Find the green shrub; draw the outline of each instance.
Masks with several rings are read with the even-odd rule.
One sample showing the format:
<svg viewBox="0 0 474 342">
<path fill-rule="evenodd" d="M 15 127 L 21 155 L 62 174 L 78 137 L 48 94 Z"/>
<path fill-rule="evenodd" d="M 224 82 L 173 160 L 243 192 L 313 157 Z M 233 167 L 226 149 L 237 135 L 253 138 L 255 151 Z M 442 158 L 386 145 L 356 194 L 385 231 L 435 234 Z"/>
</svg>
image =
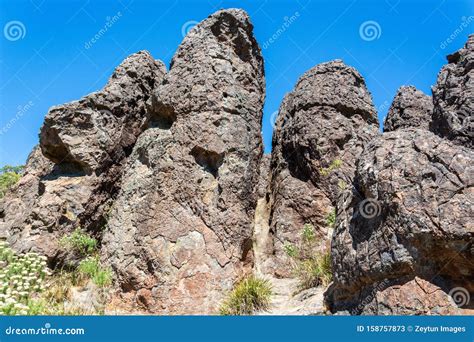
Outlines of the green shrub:
<svg viewBox="0 0 474 342">
<path fill-rule="evenodd" d="M 298 255 L 298 251 L 296 247 L 292 244 L 287 242 L 284 246 L 285 253 L 290 257 L 296 257 Z"/>
<path fill-rule="evenodd" d="M 257 311 L 265 310 L 269 309 L 272 292 L 271 286 L 268 280 L 258 278 L 254 276 L 250 276 L 240 281 L 220 307 L 220 315 L 250 315 Z"/>
<path fill-rule="evenodd" d="M 84 233 L 81 229 L 77 228 L 75 231 L 68 235 L 62 237 L 59 244 L 65 248 L 68 248 L 78 253 L 83 256 L 91 255 L 95 251 L 97 247 L 97 240 Z"/>
<path fill-rule="evenodd" d="M 336 221 L 336 210 L 335 208 L 327 215 L 326 220 L 326 225 L 330 228 L 334 228 Z"/>
<path fill-rule="evenodd" d="M 311 243 L 315 239 L 316 235 L 315 233 L 314 226 L 310 224 L 305 224 L 303 228 L 302 234 L 302 238 L 303 242 L 307 243 Z"/>
<path fill-rule="evenodd" d="M 348 184 L 343 180 L 339 180 L 338 183 L 338 188 L 342 191 L 344 191 L 347 187 Z"/>
<path fill-rule="evenodd" d="M 26 315 L 30 313 L 30 304 L 33 299 L 38 297 L 44 289 L 44 279 L 50 274 L 46 264 L 46 258 L 35 253 L 29 253 L 20 255 L 16 255 L 6 242 L 0 240 L 0 315 Z"/>
<path fill-rule="evenodd" d="M 320 174 L 324 177 L 328 176 L 332 171 L 341 167 L 342 165 L 342 160 L 338 159 L 334 159 L 327 168 L 320 168 Z"/>
<path fill-rule="evenodd" d="M 0 168 L 0 198 L 3 198 L 8 190 L 15 184 L 18 182 L 21 177 L 21 174 L 23 170 L 23 166 L 11 166 L 7 165 L 2 168 Z"/>
<path fill-rule="evenodd" d="M 56 271 L 53 275 L 46 266 L 46 257 L 32 253 L 17 255 L 4 241 L 0 241 L 0 315 L 73 315 L 92 314 L 91 312 L 87 312 L 70 302 L 71 289 L 77 286 L 84 286 L 90 279 L 102 288 L 110 284 L 112 276 L 110 271 L 101 267 L 97 257 L 90 257 L 81 262 L 79 270 L 71 271 Z"/>
<path fill-rule="evenodd" d="M 103 268 L 100 264 L 99 258 L 96 256 L 92 257 L 89 257 L 81 261 L 78 268 L 79 273 L 93 281 L 93 283 L 100 287 L 105 287 L 111 284 L 112 280 L 112 271 L 108 268 Z"/>
<path fill-rule="evenodd" d="M 299 278 L 299 289 L 302 290 L 321 285 L 326 286 L 331 282 L 332 278 L 331 263 L 330 254 L 328 253 L 321 254 L 315 253 L 310 257 L 295 263 L 295 268 L 294 268 L 296 276 Z"/>
<path fill-rule="evenodd" d="M 302 290 L 321 285 L 326 286 L 332 279 L 331 262 L 329 252 L 317 252 L 318 248 L 315 231 L 313 226 L 309 224 L 305 224 L 301 233 L 301 243 L 297 246 L 287 243 L 284 246 L 286 254 L 290 257 L 292 270 L 294 274 L 299 280 L 298 290 Z M 326 222 L 329 226 L 333 226 L 335 221 L 335 211 L 332 211 L 327 217 Z"/>
</svg>

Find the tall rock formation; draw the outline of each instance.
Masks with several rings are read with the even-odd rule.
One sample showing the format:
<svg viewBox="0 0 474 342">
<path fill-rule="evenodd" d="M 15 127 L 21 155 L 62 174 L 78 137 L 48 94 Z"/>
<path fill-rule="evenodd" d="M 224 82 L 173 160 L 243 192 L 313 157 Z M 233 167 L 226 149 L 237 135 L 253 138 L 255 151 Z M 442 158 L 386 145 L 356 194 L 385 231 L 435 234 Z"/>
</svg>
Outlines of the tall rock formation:
<svg viewBox="0 0 474 342">
<path fill-rule="evenodd" d="M 460 313 L 458 306 L 469 305 L 467 293 L 474 293 L 474 275 L 473 254 L 474 226 L 472 221 L 474 192 L 474 152 L 468 126 L 459 125 L 473 116 L 472 95 L 474 84 L 472 80 L 472 53 L 473 41 L 471 36 L 465 48 L 448 58 L 450 63 L 441 70 L 437 84 L 433 89 L 434 113 L 432 118 L 428 115 L 426 97 L 416 93 L 415 89 L 402 89 L 395 98 L 387 120 L 389 132 L 371 141 L 358 161 L 353 187 L 340 196 L 337 208 L 337 225 L 332 242 L 332 256 L 334 282 L 326 294 L 326 301 L 332 311 L 346 311 L 352 314 L 446 314 Z M 433 129 L 440 137 L 426 129 Z"/>
<path fill-rule="evenodd" d="M 442 68 L 438 75 L 437 84 L 432 88 L 434 105 L 433 121 L 431 125 L 431 130 L 442 137 L 444 137 L 464 146 L 474 147 L 474 34 L 471 34 L 467 42 L 463 48 L 447 57 L 449 63 Z"/>
<path fill-rule="evenodd" d="M 287 243 L 298 243 L 303 225 L 307 223 L 314 226 L 323 246 L 330 239 L 331 231 L 327 223 L 327 218 L 336 202 L 338 192 L 351 184 L 357 159 L 362 151 L 364 145 L 378 134 L 378 120 L 371 96 L 362 77 L 354 68 L 347 66 L 339 60 L 318 65 L 307 72 L 300 78 L 292 92 L 286 96 L 280 108 L 273 139 L 273 147 L 271 165 L 271 207 L 270 228 L 273 235 L 275 260 L 274 271 L 279 275 L 288 275 L 289 268 L 284 266 L 286 258 L 283 246 Z"/>
<path fill-rule="evenodd" d="M 410 127 L 428 129 L 431 121 L 433 106 L 432 98 L 419 90 L 412 86 L 403 86 L 399 88 L 386 117 L 384 124 L 384 132 L 387 132 L 402 128 L 406 128 Z"/>
<path fill-rule="evenodd" d="M 125 292 L 137 293 L 138 298 L 146 298 L 146 305 L 151 312 L 173 314 L 202 314 L 215 312 L 225 291 L 230 290 L 235 280 L 242 274 L 244 265 L 252 260 L 252 229 L 255 208 L 259 165 L 262 154 L 261 129 L 262 110 L 265 94 L 263 60 L 248 15 L 242 10 L 231 9 L 217 12 L 191 30 L 177 50 L 162 86 L 157 89 L 151 101 L 150 127 L 139 138 L 130 158 L 120 194 L 113 208 L 103 241 L 103 260 L 109 263 L 117 275 L 119 284 Z"/>
<path fill-rule="evenodd" d="M 362 75 L 339 60 L 321 64 L 306 72 L 282 102 L 276 123 L 271 157 L 262 155 L 261 122 L 265 91 L 263 60 L 248 15 L 240 9 L 219 10 L 191 30 L 177 50 L 167 74 L 164 65 L 143 50 L 129 57 L 116 70 L 104 88 L 77 101 L 51 108 L 40 132 L 40 143 L 29 156 L 23 177 L 0 202 L 0 239 L 6 238 L 18 252 L 34 251 L 46 255 L 52 268 L 77 264 L 78 256 L 60 246 L 59 239 L 80 227 L 98 240 L 102 263 L 112 267 L 117 295 L 112 301 L 121 300 L 126 312 L 137 310 L 160 314 L 214 314 L 227 291 L 243 276 L 252 271 L 267 278 L 275 287 L 276 306 L 273 313 L 321 314 L 323 287 L 309 288 L 295 296 L 299 279 L 286 279 L 293 276 L 284 247 L 287 243 L 299 245 L 304 224 L 313 224 L 318 240 L 316 249 L 327 250 L 331 238 L 333 282 L 324 296 L 331 311 L 355 314 L 450 314 L 459 312 L 449 295 L 450 290 L 461 287 L 474 294 L 473 157 L 473 95 L 474 35 L 463 49 L 448 57 L 449 64 L 441 70 L 431 98 L 412 87 L 400 87 L 387 116 L 384 135 L 379 135 L 376 111 Z M 328 222 L 337 208 L 335 228 Z"/>
<path fill-rule="evenodd" d="M 35 251 L 47 256 L 51 264 L 63 264 L 69 253 L 61 249 L 58 243 L 59 239 L 76 228 L 82 228 L 96 233 L 105 221 L 106 212 L 119 188 L 123 162 L 147 122 L 146 102 L 151 95 L 154 88 L 161 82 L 166 71 L 163 63 L 154 60 L 148 52 L 141 51 L 125 59 L 121 65 L 117 67 L 106 86 L 100 91 L 89 95 L 78 101 L 51 108 L 45 119 L 40 136 L 40 148 L 35 148 L 27 162 L 25 174 L 13 191 L 4 198 L 1 205 L 0 231 L 4 231 L 11 245 L 20 252 Z"/>
</svg>

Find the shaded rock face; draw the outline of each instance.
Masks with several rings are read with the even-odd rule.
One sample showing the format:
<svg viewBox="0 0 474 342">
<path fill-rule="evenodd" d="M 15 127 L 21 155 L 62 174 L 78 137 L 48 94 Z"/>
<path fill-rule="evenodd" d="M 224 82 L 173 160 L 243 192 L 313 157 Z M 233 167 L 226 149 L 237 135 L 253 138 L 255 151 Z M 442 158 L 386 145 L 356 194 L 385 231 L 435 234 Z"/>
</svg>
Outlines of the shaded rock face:
<svg viewBox="0 0 474 342">
<path fill-rule="evenodd" d="M 280 108 L 273 140 L 273 148 L 271 164 L 271 231 L 274 236 L 274 253 L 276 257 L 275 272 L 280 273 L 287 273 L 289 268 L 280 266 L 286 258 L 283 248 L 286 243 L 298 243 L 303 225 L 308 222 L 314 226 L 322 242 L 326 242 L 331 233 L 327 223 L 327 217 L 336 203 L 338 193 L 352 182 L 356 161 L 362 151 L 364 144 L 378 135 L 378 121 L 370 94 L 361 75 L 354 69 L 345 65 L 341 60 L 318 65 L 304 74 L 299 80 L 293 92 L 286 96 Z"/>
<path fill-rule="evenodd" d="M 433 109 L 432 98 L 412 86 L 402 86 L 397 92 L 390 108 L 384 123 L 384 132 L 387 132 L 402 128 L 411 128 L 409 127 L 428 129 L 431 119 Z"/>
<path fill-rule="evenodd" d="M 333 311 L 348 310 L 355 313 L 376 312 L 392 309 L 396 312 L 409 313 L 410 297 L 398 305 L 406 307 L 399 312 L 391 295 L 386 299 L 387 303 L 373 302 L 371 308 L 365 308 L 366 300 L 375 287 L 377 295 L 384 296 L 393 290 L 386 290 L 394 281 L 404 284 L 401 279 L 419 277 L 447 292 L 454 287 L 463 287 L 472 292 L 474 281 L 473 256 L 474 226 L 471 219 L 474 215 L 472 201 L 474 193 L 473 184 L 473 150 L 456 145 L 425 130 L 415 129 L 403 129 L 387 133 L 369 143 L 358 161 L 353 189 L 341 195 L 337 210 L 337 225 L 332 242 L 332 254 L 334 282 L 326 297 Z M 408 294 L 412 285 L 403 285 Z M 433 313 L 439 303 L 432 302 Z M 385 282 L 388 286 L 376 287 Z"/>
<path fill-rule="evenodd" d="M 44 157 L 39 146 L 35 146 L 28 157 L 23 175 L 19 181 L 7 195 L 0 202 L 0 238 L 7 238 L 21 230 L 25 219 L 29 214 L 36 200 L 38 191 L 40 190 L 40 179 L 52 171 L 54 164 Z"/>
<path fill-rule="evenodd" d="M 174 314 L 214 313 L 224 292 L 230 289 L 246 264 L 252 261 L 252 227 L 257 198 L 258 170 L 262 154 L 261 129 L 262 109 L 265 94 L 262 57 L 252 32 L 253 28 L 246 13 L 240 10 L 226 10 L 217 12 L 195 27 L 186 37 L 173 58 L 169 72 L 151 100 L 150 128 L 140 136 L 130 158 L 120 194 L 114 206 L 103 241 L 103 260 L 111 264 L 124 291 L 147 292 L 148 309 L 152 312 Z"/>
<path fill-rule="evenodd" d="M 448 56 L 448 64 L 443 67 L 439 73 L 436 85 L 432 88 L 434 105 L 433 120 L 430 128 L 433 132 L 454 142 L 465 146 L 474 147 L 474 39 L 474 35 L 470 35 L 465 47 L 453 54 Z"/>
<path fill-rule="evenodd" d="M 155 61 L 148 52 L 142 51 L 129 57 L 117 68 L 107 84 L 101 91 L 91 94 L 78 101 L 52 108 L 46 117 L 40 136 L 40 147 L 36 147 L 30 156 L 26 165 L 25 174 L 10 194 L 5 197 L 1 204 L 0 231 L 4 231 L 11 245 L 20 252 L 35 251 L 47 256 L 51 265 L 64 264 L 69 259 L 68 252 L 61 249 L 58 243 L 58 239 L 80 226 L 98 236 L 99 230 L 104 223 L 108 208 L 119 188 L 123 161 L 147 120 L 145 102 L 151 95 L 153 88 L 161 82 L 165 72 L 163 63 Z"/>
</svg>

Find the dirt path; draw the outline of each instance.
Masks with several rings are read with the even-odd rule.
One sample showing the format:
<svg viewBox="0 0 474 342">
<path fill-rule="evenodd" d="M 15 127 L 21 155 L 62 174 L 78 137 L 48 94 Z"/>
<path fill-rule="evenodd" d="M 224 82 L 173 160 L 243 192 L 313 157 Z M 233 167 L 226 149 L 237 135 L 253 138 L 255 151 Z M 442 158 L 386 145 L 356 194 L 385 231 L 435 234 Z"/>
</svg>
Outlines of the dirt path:
<svg viewBox="0 0 474 342">
<path fill-rule="evenodd" d="M 321 315 L 325 314 L 323 299 L 324 287 L 319 287 L 313 288 L 296 293 L 298 281 L 295 279 L 286 278 L 280 279 L 268 276 L 263 276 L 271 282 L 273 291 L 271 307 L 268 311 L 259 313 L 259 315 Z"/>
</svg>

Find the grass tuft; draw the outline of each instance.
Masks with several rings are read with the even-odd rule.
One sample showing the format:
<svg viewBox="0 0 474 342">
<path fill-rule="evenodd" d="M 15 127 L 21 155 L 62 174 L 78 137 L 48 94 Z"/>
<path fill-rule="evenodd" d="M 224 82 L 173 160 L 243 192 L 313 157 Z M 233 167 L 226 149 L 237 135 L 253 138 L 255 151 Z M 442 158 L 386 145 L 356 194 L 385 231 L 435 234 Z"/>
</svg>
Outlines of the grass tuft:
<svg viewBox="0 0 474 342">
<path fill-rule="evenodd" d="M 220 311 L 220 315 L 251 315 L 258 311 L 266 310 L 269 309 L 272 292 L 271 286 L 268 280 L 262 279 L 254 276 L 250 276 L 240 281 L 221 306 Z"/>
<path fill-rule="evenodd" d="M 100 264 L 99 259 L 96 255 L 95 257 L 89 257 L 81 261 L 78 268 L 79 273 L 92 280 L 93 283 L 100 287 L 104 287 L 109 286 L 112 282 L 112 271 L 108 268 L 103 268 Z"/>
</svg>

